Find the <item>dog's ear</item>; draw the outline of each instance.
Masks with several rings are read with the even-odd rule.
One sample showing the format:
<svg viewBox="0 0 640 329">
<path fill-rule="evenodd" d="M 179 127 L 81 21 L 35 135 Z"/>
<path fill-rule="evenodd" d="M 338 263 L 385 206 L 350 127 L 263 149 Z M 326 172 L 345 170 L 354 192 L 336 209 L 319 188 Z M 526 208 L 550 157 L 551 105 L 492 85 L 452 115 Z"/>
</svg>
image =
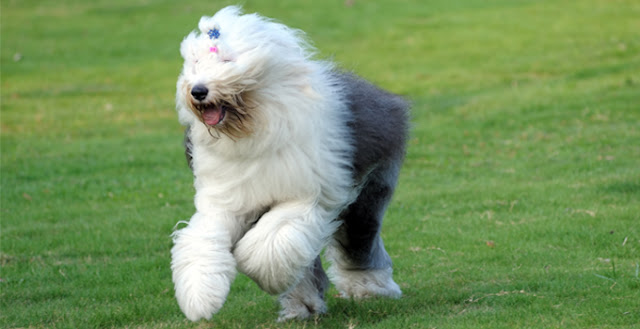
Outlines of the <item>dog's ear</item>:
<svg viewBox="0 0 640 329">
<path fill-rule="evenodd" d="M 195 60 L 197 52 L 197 32 L 193 31 L 182 40 L 180 47 L 180 52 L 182 57 L 185 61 L 190 60 Z"/>
</svg>

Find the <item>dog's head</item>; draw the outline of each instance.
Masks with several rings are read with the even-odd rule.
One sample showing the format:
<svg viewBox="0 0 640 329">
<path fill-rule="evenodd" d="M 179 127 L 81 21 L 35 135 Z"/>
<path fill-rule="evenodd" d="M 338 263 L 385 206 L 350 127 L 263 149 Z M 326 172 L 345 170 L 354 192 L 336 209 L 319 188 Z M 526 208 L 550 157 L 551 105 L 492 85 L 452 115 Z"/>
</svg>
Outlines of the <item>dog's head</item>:
<svg viewBox="0 0 640 329">
<path fill-rule="evenodd" d="M 240 15 L 240 8 L 232 6 L 223 9 L 211 17 L 202 17 L 198 25 L 199 31 L 193 31 L 182 41 L 180 51 L 185 63 L 177 85 L 177 105 L 181 122 L 187 126 L 200 122 L 207 127 L 212 136 L 224 134 L 234 139 L 248 136 L 261 126 L 274 113 L 266 113 L 260 106 L 265 100 L 273 102 L 287 85 L 295 85 L 297 80 L 304 80 L 301 68 L 310 55 L 309 48 L 299 32 L 254 14 Z"/>
</svg>

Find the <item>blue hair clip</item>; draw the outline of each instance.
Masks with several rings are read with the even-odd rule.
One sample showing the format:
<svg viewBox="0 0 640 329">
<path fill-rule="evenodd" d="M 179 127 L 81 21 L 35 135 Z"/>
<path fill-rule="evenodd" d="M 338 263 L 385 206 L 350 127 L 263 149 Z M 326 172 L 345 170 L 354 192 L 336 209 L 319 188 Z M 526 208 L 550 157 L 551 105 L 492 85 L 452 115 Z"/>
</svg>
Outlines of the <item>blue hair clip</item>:
<svg viewBox="0 0 640 329">
<path fill-rule="evenodd" d="M 214 27 L 214 28 L 209 30 L 208 33 L 207 33 L 210 39 L 218 39 L 220 37 L 220 33 L 218 28 Z"/>
</svg>

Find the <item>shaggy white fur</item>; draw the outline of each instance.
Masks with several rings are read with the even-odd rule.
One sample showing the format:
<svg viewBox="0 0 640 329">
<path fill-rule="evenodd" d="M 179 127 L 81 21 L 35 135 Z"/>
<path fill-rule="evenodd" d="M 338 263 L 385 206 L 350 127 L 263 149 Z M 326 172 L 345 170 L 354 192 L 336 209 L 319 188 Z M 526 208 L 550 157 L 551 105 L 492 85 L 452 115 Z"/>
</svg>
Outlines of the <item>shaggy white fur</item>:
<svg viewBox="0 0 640 329">
<path fill-rule="evenodd" d="M 254 14 L 241 15 L 239 7 L 226 7 L 211 17 L 203 17 L 198 25 L 200 31 L 189 34 L 179 47 L 185 63 L 177 84 L 177 109 L 180 122 L 187 127 L 187 153 L 194 176 L 196 212 L 185 227 L 173 233 L 172 266 L 177 301 L 189 320 L 208 319 L 222 307 L 238 269 L 253 279 L 267 292 L 282 295 L 280 299 L 283 309 L 280 319 L 301 318 L 326 311 L 322 295 L 324 290 L 313 276 L 314 261 L 342 224 L 339 216 L 357 197 L 365 183 L 364 179 L 356 180 L 353 170 L 354 135 L 347 123 L 355 120 L 347 105 L 344 79 L 339 79 L 330 63 L 312 60 L 310 48 L 300 32 Z M 359 297 L 375 294 L 399 296 L 400 291 L 391 278 L 390 263 L 372 273 L 356 274 L 346 272 L 349 261 L 345 259 L 343 271 L 337 263 L 333 275 L 343 294 Z"/>
</svg>

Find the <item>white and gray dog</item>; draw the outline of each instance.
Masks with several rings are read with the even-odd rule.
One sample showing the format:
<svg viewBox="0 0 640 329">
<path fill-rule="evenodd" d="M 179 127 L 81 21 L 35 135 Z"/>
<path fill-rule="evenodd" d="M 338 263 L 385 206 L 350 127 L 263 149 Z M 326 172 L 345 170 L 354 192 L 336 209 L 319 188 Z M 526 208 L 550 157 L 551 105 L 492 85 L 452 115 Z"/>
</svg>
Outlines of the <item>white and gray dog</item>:
<svg viewBox="0 0 640 329">
<path fill-rule="evenodd" d="M 327 311 L 324 296 L 330 278 L 343 297 L 362 298 L 372 296 L 400 297 L 401 291 L 392 278 L 392 263 L 379 235 L 383 216 L 393 193 L 404 156 L 407 130 L 408 104 L 400 97 L 384 91 L 352 74 L 341 72 L 328 62 L 312 59 L 312 48 L 304 40 L 303 33 L 255 14 L 241 14 L 239 7 L 226 7 L 211 17 L 201 17 L 199 31 L 190 33 L 179 47 L 185 62 L 177 84 L 177 108 L 180 122 L 187 127 L 185 141 L 187 158 L 194 175 L 196 211 L 185 228 L 175 231 L 171 265 L 177 300 L 181 309 L 189 320 L 209 319 L 223 306 L 237 271 L 244 273 L 270 294 L 278 294 L 282 309 L 279 320 L 304 318 Z M 325 256 L 331 263 L 326 276 L 319 255 L 326 247 Z"/>
</svg>

